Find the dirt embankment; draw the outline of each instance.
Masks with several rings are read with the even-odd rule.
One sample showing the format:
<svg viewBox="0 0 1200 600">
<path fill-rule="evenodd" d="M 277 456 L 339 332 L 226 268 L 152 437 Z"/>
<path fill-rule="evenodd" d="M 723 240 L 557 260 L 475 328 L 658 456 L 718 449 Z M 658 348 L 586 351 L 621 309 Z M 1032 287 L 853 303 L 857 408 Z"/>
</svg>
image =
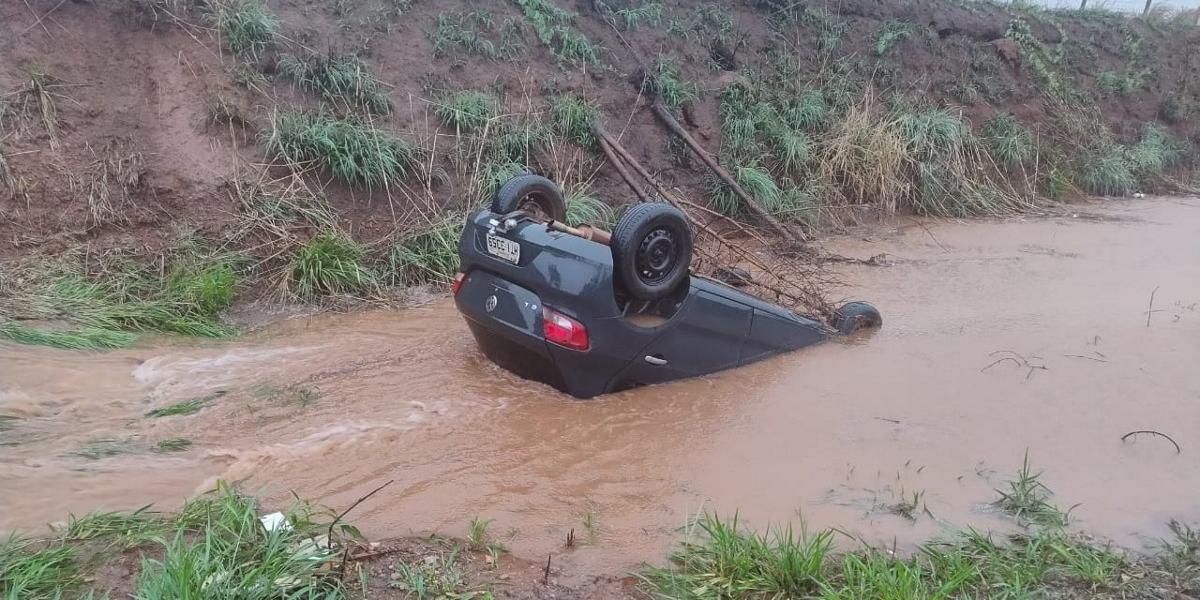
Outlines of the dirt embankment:
<svg viewBox="0 0 1200 600">
<path fill-rule="evenodd" d="M 463 89 L 488 90 L 500 99 L 503 109 L 541 122 L 552 99 L 571 93 L 596 101 L 611 129 L 623 131 L 630 150 L 663 179 L 697 199 L 708 198 L 708 185 L 698 163 L 680 159 L 630 79 L 663 61 L 697 97 L 682 107 L 690 129 L 715 152 L 723 145 L 720 90 L 728 84 L 782 71 L 833 101 L 872 86 L 885 97 L 949 108 L 977 128 L 997 113 L 1011 113 L 1040 138 L 1058 126 L 1046 103 L 1047 87 L 1067 85 L 1098 110 L 1118 141 L 1133 142 L 1144 124 L 1157 121 L 1193 153 L 1198 127 L 1188 115 L 1200 105 L 1200 30 L 1167 18 L 1133 19 L 1106 13 L 1055 13 L 971 3 L 932 1 L 893 4 L 853 0 L 822 8 L 763 1 L 724 6 L 694 2 L 560 2 L 564 25 L 542 37 L 524 6 L 553 6 L 542 2 L 380 1 L 285 0 L 264 3 L 280 24 L 271 44 L 252 58 L 235 56 L 207 7 L 187 0 L 29 1 L 0 8 L 0 90 L 6 91 L 6 113 L 1 121 L 0 257 L 9 259 L 82 247 L 91 252 L 118 247 L 151 255 L 192 232 L 217 240 L 228 238 L 242 216 L 231 184 L 271 158 L 259 144 L 279 110 L 322 106 L 321 101 L 278 73 L 278 61 L 284 54 L 358 55 L 378 77 L 394 110 L 371 118 L 374 126 L 400 135 L 421 148 L 425 172 L 383 185 L 350 187 L 319 168 L 309 178 L 321 184 L 341 226 L 363 243 L 381 244 L 428 221 L 429 206 L 462 207 L 476 204 L 479 173 L 455 158 L 456 131 L 439 124 L 433 110 L 448 92 Z M 588 150 L 551 143 L 535 148 L 529 165 L 615 205 L 632 198 L 626 186 Z M 571 59 L 565 44 L 580 40 L 592 55 Z"/>
</svg>

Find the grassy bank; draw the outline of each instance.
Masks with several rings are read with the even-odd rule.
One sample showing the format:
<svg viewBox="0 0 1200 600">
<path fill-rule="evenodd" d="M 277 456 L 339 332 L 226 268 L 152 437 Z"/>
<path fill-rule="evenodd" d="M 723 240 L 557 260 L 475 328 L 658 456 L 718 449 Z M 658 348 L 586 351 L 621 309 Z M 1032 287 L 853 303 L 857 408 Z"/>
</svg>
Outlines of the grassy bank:
<svg viewBox="0 0 1200 600">
<path fill-rule="evenodd" d="M 298 501 L 284 511 L 290 526 L 266 529 L 258 518 L 272 509 L 222 483 L 215 491 L 187 502 L 176 514 L 159 513 L 146 508 L 136 511 L 95 513 L 71 518 L 49 537 L 33 539 L 11 536 L 0 545 L 0 592 L 5 598 L 38 600 L 65 598 L 347 598 L 484 599 L 503 589 L 502 597 L 529 598 L 586 592 L 558 587 L 544 581 L 538 566 L 503 557 L 505 549 L 491 537 L 489 519 L 472 519 L 461 542 L 439 537 L 368 544 L 332 511 Z M 1200 531 L 1172 521 L 1173 536 L 1149 554 L 1117 548 L 1070 527 L 1070 515 L 1053 504 L 1048 490 L 1026 463 L 991 505 L 1016 520 L 1016 533 L 995 534 L 968 529 L 953 531 L 909 551 L 870 546 L 833 529 L 816 533 L 780 527 L 759 533 L 745 528 L 737 518 L 704 513 L 685 526 L 683 538 L 664 566 L 645 566 L 622 591 L 623 597 L 704 600 L 780 598 L 810 599 L 915 600 L 942 598 L 1186 598 L 1200 590 Z"/>
</svg>

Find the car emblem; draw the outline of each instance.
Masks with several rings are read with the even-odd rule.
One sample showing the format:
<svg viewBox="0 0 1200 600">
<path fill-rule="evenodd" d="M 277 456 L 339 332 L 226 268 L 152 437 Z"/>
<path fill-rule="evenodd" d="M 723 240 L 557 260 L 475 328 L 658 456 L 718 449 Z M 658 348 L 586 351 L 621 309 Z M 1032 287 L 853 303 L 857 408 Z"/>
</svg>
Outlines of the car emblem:
<svg viewBox="0 0 1200 600">
<path fill-rule="evenodd" d="M 496 307 L 498 303 L 498 299 L 495 295 L 491 295 L 485 300 L 484 307 L 487 313 L 491 313 Z"/>
</svg>

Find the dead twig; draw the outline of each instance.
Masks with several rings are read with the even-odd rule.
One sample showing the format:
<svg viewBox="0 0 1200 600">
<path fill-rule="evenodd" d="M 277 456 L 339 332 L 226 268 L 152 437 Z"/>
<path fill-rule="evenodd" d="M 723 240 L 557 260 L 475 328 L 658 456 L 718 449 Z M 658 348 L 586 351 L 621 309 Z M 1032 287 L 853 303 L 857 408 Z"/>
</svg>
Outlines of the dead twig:
<svg viewBox="0 0 1200 600">
<path fill-rule="evenodd" d="M 1120 438 L 1123 443 L 1130 437 L 1139 434 L 1150 434 L 1159 436 L 1164 438 L 1171 442 L 1175 448 L 1178 454 L 1181 454 L 1181 447 L 1175 440 L 1166 434 L 1153 430 L 1136 430 L 1125 434 Z"/>
<path fill-rule="evenodd" d="M 1103 358 L 1099 358 L 1085 355 L 1073 354 L 1064 354 L 1063 357 L 1072 357 L 1086 359 L 1094 361 L 1104 363 L 1109 362 Z"/>
<path fill-rule="evenodd" d="M 1150 294 L 1149 304 L 1147 312 L 1146 327 L 1149 328 L 1151 320 L 1151 316 L 1154 312 L 1153 308 L 1155 295 L 1159 288 L 1157 285 L 1152 291 L 1151 296 Z"/>
<path fill-rule="evenodd" d="M 1002 362 L 1007 361 L 1011 361 L 1018 366 L 1022 366 L 1022 363 L 1015 358 L 1011 357 L 1003 357 L 992 362 L 980 369 L 980 372 L 984 372 L 988 369 Z"/>
<path fill-rule="evenodd" d="M 551 564 L 552 554 L 548 554 L 547 562 L 544 569 L 543 584 L 548 584 L 549 577 L 551 569 Z"/>
<path fill-rule="evenodd" d="M 327 537 L 328 543 L 332 543 L 334 526 L 347 514 L 360 504 L 375 494 L 394 482 L 394 480 L 390 480 L 379 486 L 367 494 L 359 498 L 346 509 L 336 516 L 334 520 L 330 524 L 328 528 Z"/>
</svg>

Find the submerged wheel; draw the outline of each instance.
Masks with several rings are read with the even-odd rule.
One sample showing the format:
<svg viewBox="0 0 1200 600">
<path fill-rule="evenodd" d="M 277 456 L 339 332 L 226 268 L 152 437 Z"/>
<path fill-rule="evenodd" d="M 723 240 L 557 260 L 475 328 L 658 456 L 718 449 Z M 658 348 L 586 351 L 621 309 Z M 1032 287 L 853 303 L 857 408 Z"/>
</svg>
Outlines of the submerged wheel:
<svg viewBox="0 0 1200 600">
<path fill-rule="evenodd" d="M 848 302 L 837 310 L 833 325 L 838 332 L 845 335 L 861 330 L 871 328 L 879 328 L 882 324 L 882 317 L 879 311 L 873 306 L 864 302 Z"/>
<path fill-rule="evenodd" d="M 610 244 L 616 276 L 624 290 L 639 300 L 656 300 L 669 295 L 687 278 L 692 252 L 692 234 L 685 215 L 674 207 L 661 203 L 645 203 L 635 205 L 626 210 L 615 226 Z"/>
<path fill-rule="evenodd" d="M 524 211 L 532 217 L 542 220 L 564 221 L 566 217 L 566 203 L 560 188 L 552 181 L 544 177 L 527 173 L 515 176 L 500 187 L 493 199 L 491 210 L 500 216 L 518 210 Z"/>
</svg>

